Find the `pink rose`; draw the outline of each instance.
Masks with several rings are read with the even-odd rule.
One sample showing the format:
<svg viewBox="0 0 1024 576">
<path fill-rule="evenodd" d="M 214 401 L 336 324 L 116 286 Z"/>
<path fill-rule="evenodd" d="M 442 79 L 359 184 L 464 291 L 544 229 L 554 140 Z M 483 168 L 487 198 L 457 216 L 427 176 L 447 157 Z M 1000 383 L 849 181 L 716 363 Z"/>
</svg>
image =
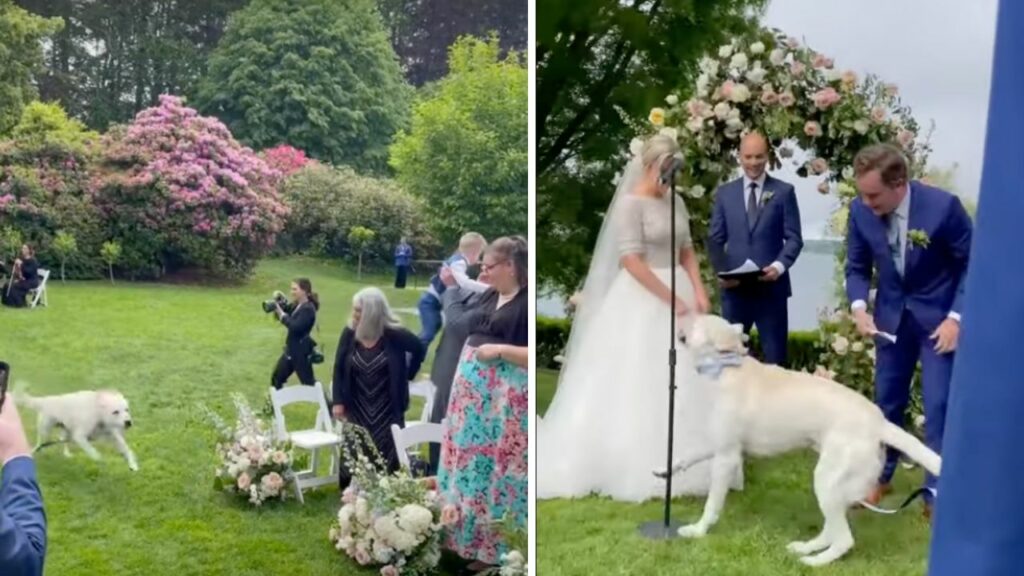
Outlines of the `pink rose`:
<svg viewBox="0 0 1024 576">
<path fill-rule="evenodd" d="M 870 116 L 873 122 L 880 124 L 884 122 L 886 118 L 887 113 L 885 108 L 880 106 L 875 106 L 871 111 Z"/>
<path fill-rule="evenodd" d="M 899 132 L 897 136 L 897 140 L 903 148 L 907 148 L 911 145 L 913 141 L 915 136 L 913 132 L 904 129 Z"/>
<path fill-rule="evenodd" d="M 898 94 L 898 86 L 890 83 L 885 85 L 885 92 L 887 96 L 892 97 L 896 97 Z"/>
<path fill-rule="evenodd" d="M 368 565 L 372 560 L 370 556 L 367 551 L 361 549 L 356 551 L 355 558 L 357 562 L 361 565 Z"/>
<path fill-rule="evenodd" d="M 399 576 L 399 572 L 397 568 L 392 565 L 387 565 L 382 567 L 380 571 L 381 576 Z"/>
<path fill-rule="evenodd" d="M 779 95 L 771 91 L 766 90 L 762 94 L 761 98 L 761 102 L 766 105 L 773 105 L 779 102 Z"/>
<path fill-rule="evenodd" d="M 842 73 L 841 77 L 841 81 L 844 88 L 852 88 L 856 85 L 857 81 L 857 74 L 851 70 L 847 70 Z"/>
<path fill-rule="evenodd" d="M 828 87 L 813 93 L 812 99 L 816 107 L 821 110 L 825 110 L 838 102 L 841 98 L 840 94 L 832 87 Z"/>
<path fill-rule="evenodd" d="M 736 84 L 732 80 L 728 80 L 722 84 L 718 92 L 722 97 L 724 99 L 730 99 Z"/>
<path fill-rule="evenodd" d="M 814 159 L 810 164 L 811 172 L 815 175 L 819 175 L 824 173 L 828 171 L 828 165 L 826 160 L 820 157 Z"/>
<path fill-rule="evenodd" d="M 806 69 L 806 67 L 803 63 L 798 61 L 794 61 L 791 66 L 791 71 L 790 69 L 792 75 L 797 77 L 802 76 Z"/>
<path fill-rule="evenodd" d="M 818 53 L 815 53 L 811 63 L 814 68 L 826 68 L 829 61 L 829 59 L 822 54 Z"/>
<path fill-rule="evenodd" d="M 792 49 L 796 49 L 799 45 L 799 41 L 796 39 L 792 37 L 788 37 L 786 40 L 786 44 L 788 48 Z"/>
<path fill-rule="evenodd" d="M 779 104 L 783 107 L 789 107 L 795 105 L 795 96 L 791 92 L 787 91 L 779 95 Z"/>
<path fill-rule="evenodd" d="M 830 186 L 828 181 L 824 181 L 818 184 L 817 189 L 821 194 L 826 195 L 830 192 Z"/>
<path fill-rule="evenodd" d="M 345 489 L 342 495 L 342 502 L 345 504 L 354 504 L 357 498 L 355 490 L 350 486 Z"/>
<path fill-rule="evenodd" d="M 239 489 L 243 491 L 247 491 L 251 484 L 251 479 L 247 472 L 243 472 L 237 479 L 237 485 Z"/>
<path fill-rule="evenodd" d="M 441 518 L 441 523 L 445 526 L 451 526 L 458 522 L 460 515 L 459 510 L 453 505 L 447 505 L 442 509 Z"/>
<path fill-rule="evenodd" d="M 814 137 L 818 137 L 822 135 L 823 131 L 821 126 L 818 122 L 812 121 L 807 121 L 804 127 L 804 131 L 807 136 Z"/>
</svg>

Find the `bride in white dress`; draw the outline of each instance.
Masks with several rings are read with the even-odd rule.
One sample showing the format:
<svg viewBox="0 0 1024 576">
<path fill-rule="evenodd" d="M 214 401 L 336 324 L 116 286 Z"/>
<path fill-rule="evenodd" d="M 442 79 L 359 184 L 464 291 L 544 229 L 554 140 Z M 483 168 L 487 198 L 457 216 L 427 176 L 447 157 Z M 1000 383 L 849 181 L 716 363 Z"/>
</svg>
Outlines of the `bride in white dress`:
<svg viewBox="0 0 1024 576">
<path fill-rule="evenodd" d="M 572 328 L 555 397 L 544 417 L 537 421 L 538 498 L 571 498 L 597 494 L 618 500 L 638 502 L 664 495 L 666 485 L 651 472 L 666 465 L 667 443 L 671 274 L 676 270 L 679 327 L 689 313 L 709 311 L 710 303 L 700 279 L 698 261 L 692 246 L 688 214 L 681 197 L 676 199 L 677 246 L 670 246 L 671 198 L 660 180 L 661 167 L 680 153 L 674 138 L 656 136 L 646 141 L 638 156 L 632 160 L 621 179 L 602 226 Z M 677 347 L 674 457 L 700 454 L 708 443 L 706 426 L 714 385 L 701 379 L 686 348 Z M 673 494 L 706 494 L 710 479 L 709 463 L 705 462 L 673 477 Z M 737 488 L 743 480 L 736 474 Z"/>
</svg>

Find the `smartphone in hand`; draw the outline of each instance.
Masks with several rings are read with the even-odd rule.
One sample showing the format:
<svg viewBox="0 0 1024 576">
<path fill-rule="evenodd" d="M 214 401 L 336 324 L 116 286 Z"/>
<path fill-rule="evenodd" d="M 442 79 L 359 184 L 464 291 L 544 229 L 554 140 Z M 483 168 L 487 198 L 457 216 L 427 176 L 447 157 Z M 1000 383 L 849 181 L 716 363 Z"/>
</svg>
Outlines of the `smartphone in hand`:
<svg viewBox="0 0 1024 576">
<path fill-rule="evenodd" d="M 0 411 L 2 409 L 6 396 L 8 386 L 10 367 L 7 363 L 0 361 Z"/>
</svg>

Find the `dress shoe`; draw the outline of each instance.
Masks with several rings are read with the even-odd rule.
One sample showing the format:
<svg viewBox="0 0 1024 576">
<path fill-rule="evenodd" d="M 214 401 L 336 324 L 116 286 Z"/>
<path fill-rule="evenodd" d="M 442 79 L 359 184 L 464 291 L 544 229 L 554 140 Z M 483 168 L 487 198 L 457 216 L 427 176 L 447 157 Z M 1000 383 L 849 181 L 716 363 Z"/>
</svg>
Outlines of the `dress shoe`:
<svg viewBox="0 0 1024 576">
<path fill-rule="evenodd" d="M 873 506 L 878 506 L 886 495 L 892 492 L 891 484 L 885 483 L 883 484 L 877 484 L 864 499 L 865 502 Z"/>
</svg>

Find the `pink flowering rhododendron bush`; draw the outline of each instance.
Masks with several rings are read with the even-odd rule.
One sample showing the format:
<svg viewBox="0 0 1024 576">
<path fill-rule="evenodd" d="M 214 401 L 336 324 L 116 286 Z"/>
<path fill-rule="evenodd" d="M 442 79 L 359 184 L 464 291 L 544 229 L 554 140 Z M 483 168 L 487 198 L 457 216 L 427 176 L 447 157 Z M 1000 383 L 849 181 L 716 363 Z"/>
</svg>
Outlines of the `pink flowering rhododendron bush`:
<svg viewBox="0 0 1024 576">
<path fill-rule="evenodd" d="M 138 276 L 158 276 L 184 268 L 204 268 L 230 277 L 249 274 L 260 257 L 268 252 L 282 228 L 287 209 L 275 190 L 282 176 L 250 149 L 239 144 L 219 120 L 201 116 L 176 97 L 164 95 L 158 106 L 141 111 L 130 125 L 113 129 L 105 136 L 102 166 L 94 187 L 94 200 L 109 226 L 110 236 L 123 245 L 122 266 Z"/>
<path fill-rule="evenodd" d="M 305 152 L 301 150 L 285 144 L 261 151 L 260 156 L 271 168 L 280 172 L 284 178 L 300 170 L 312 161 L 306 156 Z"/>
</svg>

